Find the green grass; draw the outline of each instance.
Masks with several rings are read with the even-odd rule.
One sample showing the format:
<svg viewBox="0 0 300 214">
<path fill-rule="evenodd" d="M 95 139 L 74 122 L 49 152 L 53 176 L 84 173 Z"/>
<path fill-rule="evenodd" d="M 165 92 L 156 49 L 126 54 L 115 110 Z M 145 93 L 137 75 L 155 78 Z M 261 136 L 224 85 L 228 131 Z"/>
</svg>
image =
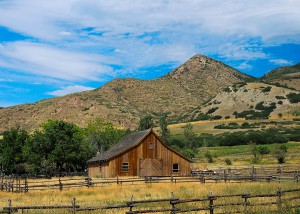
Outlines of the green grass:
<svg viewBox="0 0 300 214">
<path fill-rule="evenodd" d="M 230 159 L 233 165 L 253 165 L 253 155 L 251 149 L 253 148 L 249 145 L 241 145 L 237 146 L 232 146 L 210 147 L 206 147 L 198 148 L 198 152 L 197 156 L 200 160 L 199 161 L 207 166 L 211 167 L 215 167 L 221 165 L 225 165 L 225 159 Z M 300 162 L 300 142 L 287 142 L 288 151 L 286 159 L 286 164 L 296 164 Z M 273 157 L 272 152 L 277 144 L 270 144 L 266 145 L 262 145 L 270 149 L 271 153 L 260 157 L 259 158 L 260 161 L 256 164 L 265 165 L 272 165 L 277 164 L 277 160 Z M 208 163 L 204 155 L 208 152 L 213 156 L 213 163 Z"/>
</svg>

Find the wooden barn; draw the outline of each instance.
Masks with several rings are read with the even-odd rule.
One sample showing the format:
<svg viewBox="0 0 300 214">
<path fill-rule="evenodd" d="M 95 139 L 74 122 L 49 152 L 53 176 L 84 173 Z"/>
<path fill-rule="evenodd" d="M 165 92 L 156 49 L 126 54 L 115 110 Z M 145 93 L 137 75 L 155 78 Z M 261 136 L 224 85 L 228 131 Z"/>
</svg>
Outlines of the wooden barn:
<svg viewBox="0 0 300 214">
<path fill-rule="evenodd" d="M 127 135 L 114 146 L 103 154 L 98 154 L 87 162 L 88 166 L 88 173 L 90 177 L 100 176 L 103 177 L 130 176 L 172 176 L 170 175 L 179 176 L 186 176 L 190 175 L 190 160 L 179 153 L 168 147 L 152 129 L 142 131 Z"/>
</svg>

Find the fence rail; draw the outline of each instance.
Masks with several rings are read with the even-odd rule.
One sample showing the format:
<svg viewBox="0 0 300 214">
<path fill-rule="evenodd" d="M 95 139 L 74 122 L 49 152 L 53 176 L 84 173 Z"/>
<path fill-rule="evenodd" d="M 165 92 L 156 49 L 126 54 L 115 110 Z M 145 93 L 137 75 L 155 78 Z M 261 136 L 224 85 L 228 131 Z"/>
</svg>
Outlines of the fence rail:
<svg viewBox="0 0 300 214">
<path fill-rule="evenodd" d="M 211 214 L 218 213 L 251 213 L 251 208 L 258 208 L 262 210 L 267 210 L 269 212 L 274 212 L 289 211 L 296 208 L 300 208 L 300 189 L 284 190 L 279 189 L 273 193 L 257 194 L 243 193 L 233 194 L 215 195 L 211 192 L 207 197 L 201 198 L 184 199 L 176 198 L 172 192 L 170 198 L 145 200 L 134 200 L 132 195 L 131 199 L 121 204 L 106 206 L 83 207 L 76 203 L 76 198 L 73 199 L 71 205 L 51 206 L 12 206 L 12 201 L 8 199 L 8 206 L 3 208 L 0 213 L 9 213 L 9 214 L 20 211 L 31 210 L 43 210 L 66 209 L 70 210 L 71 213 L 77 213 L 90 211 L 111 210 L 114 212 L 120 212 L 128 214 L 141 213 L 149 213 L 170 212 L 171 214 L 180 213 L 207 211 Z M 260 202 L 266 200 L 267 197 L 267 202 Z"/>
<path fill-rule="evenodd" d="M 207 174 L 203 174 L 199 173 L 189 177 L 177 177 L 173 176 L 167 177 L 134 177 L 130 178 L 122 177 L 110 178 L 106 179 L 102 178 L 70 178 L 45 180 L 41 181 L 36 180 L 30 181 L 27 179 L 9 179 L 11 178 L 2 179 L 0 185 L 0 190 L 8 192 L 13 192 L 17 193 L 38 190 L 45 190 L 54 189 L 61 190 L 70 188 L 89 187 L 102 186 L 114 184 L 121 185 L 148 183 L 179 183 L 196 182 L 200 183 L 213 182 L 258 182 L 300 182 L 300 174 L 295 174 L 297 173 L 287 175 L 283 174 L 229 174 L 225 173 Z"/>
</svg>

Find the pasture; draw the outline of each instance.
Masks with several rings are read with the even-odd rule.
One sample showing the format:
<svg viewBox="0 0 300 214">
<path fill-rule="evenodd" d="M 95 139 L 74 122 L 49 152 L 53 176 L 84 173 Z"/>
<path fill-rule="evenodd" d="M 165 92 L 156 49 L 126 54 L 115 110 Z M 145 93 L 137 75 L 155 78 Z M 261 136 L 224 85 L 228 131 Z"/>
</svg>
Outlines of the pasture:
<svg viewBox="0 0 300 214">
<path fill-rule="evenodd" d="M 270 183 L 262 182 L 251 182 L 243 183 L 236 182 L 238 183 L 161 183 L 126 185 L 110 185 L 101 187 L 65 189 L 64 191 L 54 190 L 34 191 L 26 193 L 13 194 L 1 191 L 0 208 L 7 206 L 8 199 L 12 200 L 12 206 L 34 206 L 45 205 L 49 206 L 70 205 L 74 197 L 76 199 L 76 203 L 80 205 L 80 207 L 88 207 L 114 205 L 123 204 L 128 201 L 132 200 L 151 200 L 171 198 L 171 193 L 173 193 L 175 198 L 179 198 L 182 200 L 200 198 L 206 198 L 211 194 L 215 195 L 236 194 L 250 194 L 255 195 L 276 193 L 279 187 L 283 190 L 295 189 L 299 188 L 299 183 L 293 182 Z M 251 203 L 268 203 L 275 200 L 268 197 L 251 198 Z M 284 202 L 284 206 L 290 206 L 299 205 L 299 199 L 294 202 Z M 28 211 L 28 213 L 53 213 L 53 210 L 44 211 L 40 210 L 36 211 Z M 274 208 L 274 205 L 259 207 L 263 213 L 270 208 Z M 113 210 L 111 211 L 106 211 L 103 213 L 125 213 L 125 210 Z M 226 203 L 232 203 L 242 199 L 234 198 L 232 199 L 224 199 Z M 297 197 L 298 192 L 290 195 L 290 197 Z M 165 207 L 169 207 L 168 203 L 164 205 L 160 203 L 159 206 Z M 99 211 L 92 211 L 89 213 L 99 213 Z M 142 208 L 150 209 L 151 207 L 147 206 Z M 69 213 L 69 210 L 65 210 L 65 213 Z M 61 209 L 59 213 L 64 213 Z"/>
<path fill-rule="evenodd" d="M 201 134 L 206 133 L 216 135 L 216 134 L 220 134 L 225 132 L 246 131 L 250 129 L 230 129 L 232 130 L 224 129 L 216 129 L 214 128 L 216 125 L 232 123 L 236 123 L 240 125 L 246 122 L 249 123 L 269 123 L 265 128 L 268 128 L 275 127 L 279 124 L 280 125 L 282 125 L 286 127 L 293 126 L 299 126 L 300 124 L 297 122 L 293 121 L 293 118 L 289 118 L 285 117 L 287 118 L 278 118 L 264 119 L 250 120 L 246 120 L 243 118 L 232 118 L 228 119 L 212 120 L 207 120 L 191 122 L 193 126 L 193 131 L 197 134 Z M 178 124 L 172 124 L 167 127 L 170 129 L 170 134 L 173 136 L 179 136 L 183 134 L 183 127 L 187 125 L 189 123 L 180 123 Z M 250 130 L 260 130 L 261 128 L 253 128 Z M 155 130 L 156 132 L 160 129 L 156 128 Z M 273 124 L 271 123 L 270 122 L 278 123 L 277 124 Z M 299 118 L 297 117 L 295 116 L 295 118 Z"/>
<path fill-rule="evenodd" d="M 193 164 L 194 167 L 198 167 L 200 169 L 210 168 L 214 168 L 222 166 L 228 166 L 225 161 L 226 159 L 230 160 L 233 166 L 269 165 L 276 165 L 278 161 L 274 157 L 272 153 L 264 155 L 259 157 L 259 161 L 257 163 L 253 163 L 253 154 L 252 149 L 254 148 L 250 145 L 239 145 L 237 146 L 230 146 L 206 147 L 198 148 L 197 163 Z M 287 164 L 300 164 L 300 142 L 289 142 L 285 144 L 288 148 L 287 152 L 286 161 Z M 208 151 L 211 154 L 213 162 L 209 163 L 205 155 Z M 274 150 L 275 144 L 266 144 L 265 147 L 269 148 L 270 152 Z"/>
</svg>

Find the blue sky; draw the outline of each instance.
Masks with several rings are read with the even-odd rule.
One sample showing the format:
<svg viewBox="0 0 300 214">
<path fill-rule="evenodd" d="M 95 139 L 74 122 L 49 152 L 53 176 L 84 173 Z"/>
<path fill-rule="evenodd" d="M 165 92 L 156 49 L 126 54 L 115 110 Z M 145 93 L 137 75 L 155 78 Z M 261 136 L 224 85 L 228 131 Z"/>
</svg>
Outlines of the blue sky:
<svg viewBox="0 0 300 214">
<path fill-rule="evenodd" d="M 197 53 L 203 54 L 221 61 L 247 74 L 258 77 L 277 67 L 291 65 L 300 62 L 300 0 L 254 0 L 250 1 L 238 0 L 118 0 L 49 0 L 0 0 L 0 106 L 5 107 L 25 103 L 31 103 L 39 100 L 96 88 L 115 78 L 132 77 L 146 79 L 152 79 L 163 75 L 175 68 Z"/>
</svg>

